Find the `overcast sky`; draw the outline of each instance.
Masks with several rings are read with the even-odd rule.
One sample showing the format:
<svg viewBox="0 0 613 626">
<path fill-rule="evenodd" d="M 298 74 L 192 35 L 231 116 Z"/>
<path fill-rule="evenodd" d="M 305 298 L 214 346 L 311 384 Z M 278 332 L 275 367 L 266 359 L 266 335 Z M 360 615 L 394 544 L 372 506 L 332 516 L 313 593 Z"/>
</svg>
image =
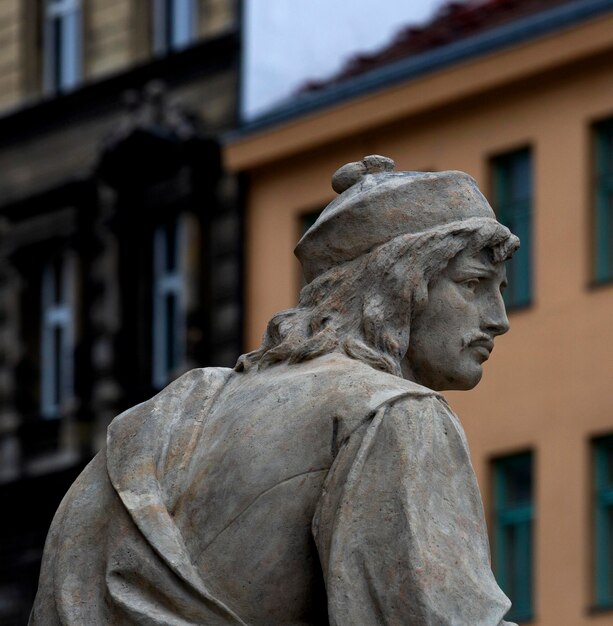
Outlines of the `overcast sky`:
<svg viewBox="0 0 613 626">
<path fill-rule="evenodd" d="M 247 119 L 252 119 L 289 96 L 307 80 L 327 77 L 339 70 L 347 59 L 357 52 L 370 52 L 384 46 L 402 26 L 424 23 L 446 0 L 245 0 L 245 31 L 242 114 Z"/>
</svg>

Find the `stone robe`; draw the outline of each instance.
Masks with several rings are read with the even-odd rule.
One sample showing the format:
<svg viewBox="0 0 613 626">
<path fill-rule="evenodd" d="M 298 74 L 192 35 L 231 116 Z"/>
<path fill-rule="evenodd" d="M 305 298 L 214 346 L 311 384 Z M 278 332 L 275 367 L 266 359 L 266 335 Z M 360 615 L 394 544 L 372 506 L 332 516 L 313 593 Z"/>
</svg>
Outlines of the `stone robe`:
<svg viewBox="0 0 613 626">
<path fill-rule="evenodd" d="M 462 427 L 442 397 L 433 391 L 339 355 L 329 355 L 296 365 L 277 365 L 260 372 L 239 373 L 221 368 L 192 370 L 150 400 L 123 413 L 109 426 L 106 450 L 98 454 L 69 490 L 55 517 L 46 544 L 39 589 L 30 622 L 31 626 L 133 624 L 153 626 L 222 625 L 299 625 L 330 624 L 338 626 L 427 625 L 498 626 L 511 605 L 492 577 L 482 504 Z"/>
</svg>

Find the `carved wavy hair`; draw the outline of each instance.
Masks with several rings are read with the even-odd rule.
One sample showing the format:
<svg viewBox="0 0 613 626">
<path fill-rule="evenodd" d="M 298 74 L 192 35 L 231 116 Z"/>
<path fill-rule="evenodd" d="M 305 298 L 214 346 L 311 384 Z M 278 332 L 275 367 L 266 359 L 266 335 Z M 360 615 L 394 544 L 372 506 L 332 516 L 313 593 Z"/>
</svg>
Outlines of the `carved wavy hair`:
<svg viewBox="0 0 613 626">
<path fill-rule="evenodd" d="M 302 289 L 297 307 L 278 312 L 270 321 L 260 347 L 255 351 L 242 355 L 235 366 L 236 371 L 266 368 L 278 363 L 297 363 L 331 353 L 340 353 L 363 362 L 382 371 L 401 376 L 401 361 L 408 350 L 411 317 L 427 303 L 429 285 L 458 253 L 466 249 L 473 251 L 487 250 L 496 264 L 511 257 L 520 242 L 508 229 L 491 218 L 472 218 L 414 234 L 401 235 L 352 260 L 332 268 L 316 278 Z"/>
</svg>

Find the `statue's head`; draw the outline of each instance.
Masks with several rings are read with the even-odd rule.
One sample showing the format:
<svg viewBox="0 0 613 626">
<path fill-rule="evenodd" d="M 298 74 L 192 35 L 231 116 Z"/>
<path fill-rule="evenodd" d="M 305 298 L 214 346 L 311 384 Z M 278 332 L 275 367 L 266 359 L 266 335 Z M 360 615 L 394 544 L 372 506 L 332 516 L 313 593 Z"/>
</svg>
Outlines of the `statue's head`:
<svg viewBox="0 0 613 626">
<path fill-rule="evenodd" d="M 520 243 L 499 221 L 472 178 L 461 172 L 394 172 L 394 161 L 380 156 L 371 156 L 338 169 L 333 178 L 333 187 L 340 195 L 330 203 L 295 248 L 308 284 L 302 290 L 298 307 L 279 313 L 271 320 L 261 348 L 239 360 L 239 369 L 257 364 L 260 368 L 281 361 L 292 363 L 337 351 L 391 373 L 401 375 L 436 390 L 472 388 L 481 380 L 481 365 L 489 356 L 496 336 L 509 330 L 501 291 L 506 284 L 504 264 Z"/>
</svg>

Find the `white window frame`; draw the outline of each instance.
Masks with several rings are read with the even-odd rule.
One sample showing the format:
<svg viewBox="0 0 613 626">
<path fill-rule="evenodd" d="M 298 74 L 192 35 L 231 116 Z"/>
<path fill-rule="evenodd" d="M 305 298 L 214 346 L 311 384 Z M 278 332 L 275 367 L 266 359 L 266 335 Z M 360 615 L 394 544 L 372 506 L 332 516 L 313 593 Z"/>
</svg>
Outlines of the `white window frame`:
<svg viewBox="0 0 613 626">
<path fill-rule="evenodd" d="M 65 255 L 59 263 L 48 262 L 43 269 L 41 287 L 41 414 L 46 420 L 61 417 L 74 396 L 74 352 L 75 334 L 74 311 L 75 277 L 75 259 Z M 59 298 L 55 296 L 59 281 Z M 59 333 L 59 342 L 55 339 Z"/>
<path fill-rule="evenodd" d="M 81 0 L 44 0 L 43 29 L 43 88 L 46 93 L 54 93 L 60 91 L 69 91 L 77 87 L 82 77 L 82 19 Z"/>
<path fill-rule="evenodd" d="M 186 274 L 185 270 L 186 228 L 185 220 L 180 217 L 175 220 L 173 231 L 174 241 L 174 257 L 169 265 L 169 252 L 168 245 L 169 229 L 168 225 L 158 226 L 155 230 L 153 240 L 153 290 L 152 383 L 155 388 L 160 389 L 170 382 L 172 375 L 185 363 L 186 311 Z M 172 298 L 174 324 L 173 328 L 169 329 L 167 302 L 168 297 Z M 170 362 L 171 358 L 168 348 L 169 342 L 173 343 L 174 361 Z"/>
<path fill-rule="evenodd" d="M 162 55 L 188 47 L 197 37 L 197 0 L 152 0 L 152 30 L 153 52 L 157 55 Z"/>
</svg>

